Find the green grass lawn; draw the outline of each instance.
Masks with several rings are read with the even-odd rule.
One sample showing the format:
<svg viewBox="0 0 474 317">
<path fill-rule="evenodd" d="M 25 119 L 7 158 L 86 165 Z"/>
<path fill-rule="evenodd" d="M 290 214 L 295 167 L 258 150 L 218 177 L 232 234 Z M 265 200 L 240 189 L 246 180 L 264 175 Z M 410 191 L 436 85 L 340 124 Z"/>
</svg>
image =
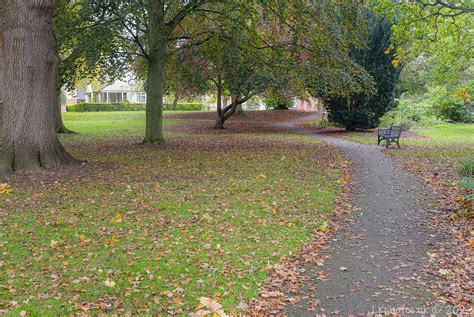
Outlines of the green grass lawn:
<svg viewBox="0 0 474 317">
<path fill-rule="evenodd" d="M 144 135 L 145 123 L 145 111 L 124 111 L 122 112 L 96 112 L 92 113 L 88 112 L 68 112 L 63 114 L 63 118 L 69 129 L 80 133 L 80 134 L 100 136 L 108 135 L 121 136 L 140 136 Z M 171 119 L 174 113 L 187 113 L 182 111 L 164 111 L 164 116 L 169 119 L 164 121 L 165 126 L 179 124 L 181 121 L 175 121 Z"/>
<path fill-rule="evenodd" d="M 419 128 L 411 129 L 410 132 L 426 136 L 430 139 L 428 143 L 426 138 L 417 138 L 403 137 L 402 140 L 405 144 L 419 147 L 430 146 L 440 147 L 441 146 L 472 146 L 474 143 L 474 124 L 452 124 L 447 123 L 443 124 L 438 124 L 428 128 Z M 376 143 L 377 139 L 373 137 L 370 133 L 365 136 L 357 135 L 350 135 L 349 133 L 348 138 L 366 144 L 372 144 Z"/>
<path fill-rule="evenodd" d="M 144 113 L 66 113 L 64 119 L 67 127 L 79 133 L 60 137 L 68 151 L 78 158 L 88 160 L 87 164 L 36 173 L 18 173 L 10 184 L 14 192 L 0 197 L 0 309 L 14 316 L 23 311 L 36 316 L 71 314 L 75 313 L 153 315 L 180 314 L 197 311 L 200 297 L 209 297 L 221 303 L 226 312 L 240 313 L 240 302 L 249 303 L 273 265 L 283 260 L 307 242 L 316 228 L 332 214 L 334 198 L 341 192 L 339 166 L 344 160 L 333 150 L 309 137 L 263 132 L 219 134 L 212 130 L 201 132 L 166 133 L 168 144 L 161 146 L 138 145 L 144 130 Z M 194 124 L 166 116 L 165 127 Z"/>
<path fill-rule="evenodd" d="M 429 136 L 434 139 L 436 144 L 454 145 L 455 144 L 470 146 L 474 145 L 474 124 L 447 124 L 441 124 L 435 125 L 431 128 L 419 129 L 415 129 L 414 132 L 425 135 Z"/>
<path fill-rule="evenodd" d="M 447 124 L 439 124 L 429 128 L 421 128 L 410 131 L 427 137 L 421 138 L 402 137 L 401 141 L 402 147 L 402 151 L 389 151 L 391 154 L 402 157 L 407 154 L 414 154 L 423 158 L 431 158 L 434 160 L 439 160 L 453 163 L 457 168 L 470 156 L 474 156 L 474 124 Z M 378 138 L 371 135 L 364 136 L 356 135 L 348 135 L 347 137 L 352 140 L 367 144 L 376 144 Z"/>
</svg>

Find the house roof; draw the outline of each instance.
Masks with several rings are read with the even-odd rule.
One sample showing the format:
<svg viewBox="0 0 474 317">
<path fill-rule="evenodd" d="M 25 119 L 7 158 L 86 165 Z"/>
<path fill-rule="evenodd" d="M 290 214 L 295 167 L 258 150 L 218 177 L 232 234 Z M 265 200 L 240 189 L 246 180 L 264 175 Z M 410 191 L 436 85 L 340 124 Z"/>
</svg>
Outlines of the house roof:
<svg viewBox="0 0 474 317">
<path fill-rule="evenodd" d="M 144 90 L 136 84 L 131 84 L 127 82 L 123 81 L 116 81 L 102 88 L 95 91 L 96 92 L 143 92 Z M 87 89 L 87 93 L 91 93 L 94 92 L 92 86 L 88 85 Z"/>
<path fill-rule="evenodd" d="M 142 91 L 135 86 L 137 85 L 132 85 L 129 83 L 122 81 L 116 81 L 111 84 L 105 87 L 100 90 L 102 92 L 123 92 Z"/>
</svg>

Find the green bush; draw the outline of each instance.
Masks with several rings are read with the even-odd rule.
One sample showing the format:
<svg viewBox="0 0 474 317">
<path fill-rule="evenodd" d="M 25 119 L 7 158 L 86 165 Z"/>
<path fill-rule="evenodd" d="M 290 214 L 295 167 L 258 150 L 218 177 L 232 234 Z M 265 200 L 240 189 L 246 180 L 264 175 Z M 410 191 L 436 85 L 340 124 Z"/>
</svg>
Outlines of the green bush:
<svg viewBox="0 0 474 317">
<path fill-rule="evenodd" d="M 113 111 L 144 111 L 146 105 L 142 103 L 77 103 L 79 104 L 67 105 L 67 112 L 92 112 Z"/>
<path fill-rule="evenodd" d="M 474 210 L 473 206 L 474 198 L 474 178 L 470 177 L 464 177 L 461 181 L 459 186 L 460 190 L 460 194 L 462 198 L 460 201 L 461 202 L 460 211 L 461 216 L 467 219 L 474 219 Z"/>
<path fill-rule="evenodd" d="M 411 101 L 404 100 L 400 101 L 396 107 L 385 114 L 384 116 L 380 118 L 380 127 L 385 127 L 389 126 L 393 123 L 398 124 L 404 124 L 408 128 L 415 126 L 428 126 L 434 124 L 434 119 L 430 113 L 430 107 L 422 104 L 418 104 Z"/>
<path fill-rule="evenodd" d="M 464 102 L 454 101 L 449 99 L 440 105 L 440 110 L 441 118 L 448 121 L 454 122 L 467 123 L 473 121 L 473 117 Z"/>
<path fill-rule="evenodd" d="M 267 109 L 287 110 L 288 109 L 292 108 L 294 104 L 291 100 L 282 100 L 271 98 L 265 98 L 264 101 L 264 103 Z"/>
<path fill-rule="evenodd" d="M 204 108 L 203 104 L 199 103 L 178 103 L 176 107 L 176 110 L 179 111 L 202 111 Z M 163 106 L 164 110 L 172 110 L 172 104 L 165 103 Z"/>
<path fill-rule="evenodd" d="M 292 98 L 286 96 L 279 92 L 272 89 L 268 91 L 267 91 L 263 100 L 263 101 L 265 105 L 266 109 L 276 109 L 285 110 L 293 107 L 294 106 L 294 102 Z"/>
<path fill-rule="evenodd" d="M 329 114 L 329 121 L 348 130 L 365 129 L 373 128 L 377 126 L 379 122 L 377 118 L 374 114 L 372 110 L 367 108 L 362 107 L 354 109 L 347 109 L 343 107 L 339 102 L 337 107 L 336 105 L 335 97 L 331 101 L 331 105 L 328 110 Z"/>
<path fill-rule="evenodd" d="M 67 112 L 91 112 L 114 111 L 146 111 L 146 104 L 142 103 L 77 103 L 79 104 L 67 105 Z M 203 107 L 201 103 L 178 103 L 176 109 L 180 111 L 201 111 Z M 171 104 L 164 104 L 163 107 L 164 110 L 171 110 L 172 106 Z"/>
<path fill-rule="evenodd" d="M 464 163 L 461 167 L 459 171 L 459 172 L 462 176 L 474 178 L 474 157 L 472 157 L 465 161 Z"/>
<path fill-rule="evenodd" d="M 349 130 L 374 128 L 378 126 L 380 118 L 387 112 L 396 107 L 396 102 L 394 98 L 395 87 L 399 79 L 399 75 L 402 67 L 393 65 L 395 49 L 388 53 L 386 48 L 391 46 L 391 25 L 389 21 L 372 13 L 367 13 L 366 19 L 368 27 L 368 33 L 367 42 L 359 49 L 354 48 L 350 52 L 351 59 L 360 66 L 365 68 L 375 81 L 376 94 L 362 93 L 352 94 L 348 96 L 329 96 L 326 100 L 326 108 L 329 114 L 328 118 L 332 122 Z"/>
</svg>

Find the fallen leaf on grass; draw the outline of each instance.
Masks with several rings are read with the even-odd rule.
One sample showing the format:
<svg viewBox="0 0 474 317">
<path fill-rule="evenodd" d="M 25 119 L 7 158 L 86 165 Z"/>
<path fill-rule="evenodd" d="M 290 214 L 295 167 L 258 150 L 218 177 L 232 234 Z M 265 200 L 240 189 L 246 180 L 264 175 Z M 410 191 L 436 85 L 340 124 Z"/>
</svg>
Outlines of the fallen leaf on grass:
<svg viewBox="0 0 474 317">
<path fill-rule="evenodd" d="M 106 286 L 111 288 L 115 286 L 116 284 L 113 280 L 107 279 L 106 279 L 104 283 Z"/>
<path fill-rule="evenodd" d="M 190 314 L 191 317 L 212 316 L 224 317 L 227 316 L 223 310 L 222 309 L 222 305 L 215 300 L 211 299 L 207 297 L 201 297 L 200 300 L 200 307 L 204 308 L 204 307 L 208 309 L 200 309 L 196 312 Z"/>
<path fill-rule="evenodd" d="M 121 223 L 123 222 L 123 218 L 121 214 L 120 213 L 116 213 L 116 214 L 111 220 L 112 223 Z"/>
<path fill-rule="evenodd" d="M 324 221 L 323 224 L 322 224 L 318 227 L 318 231 L 324 233 L 326 233 L 330 231 L 329 225 L 327 221 Z"/>
<path fill-rule="evenodd" d="M 117 235 L 112 235 L 112 236 L 109 240 L 107 237 L 104 241 L 105 245 L 111 245 L 119 243 L 121 241 L 115 236 Z"/>
<path fill-rule="evenodd" d="M 7 183 L 0 183 L 0 194 L 9 194 L 13 193 L 13 191 Z"/>
</svg>

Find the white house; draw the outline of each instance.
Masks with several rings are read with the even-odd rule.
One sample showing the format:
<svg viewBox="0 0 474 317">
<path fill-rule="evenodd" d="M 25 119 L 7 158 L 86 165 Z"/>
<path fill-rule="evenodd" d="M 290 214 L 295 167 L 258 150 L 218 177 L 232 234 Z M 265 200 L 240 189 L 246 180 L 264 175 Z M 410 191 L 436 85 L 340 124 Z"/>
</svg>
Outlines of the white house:
<svg viewBox="0 0 474 317">
<path fill-rule="evenodd" d="M 84 102 L 113 103 L 127 102 L 134 103 L 146 103 L 147 98 L 146 93 L 140 85 L 123 81 L 116 81 L 110 84 L 101 85 L 94 89 L 93 85 L 89 83 L 85 88 L 78 86 L 76 89 L 75 96 L 71 98 L 68 98 L 69 103 Z"/>
</svg>

